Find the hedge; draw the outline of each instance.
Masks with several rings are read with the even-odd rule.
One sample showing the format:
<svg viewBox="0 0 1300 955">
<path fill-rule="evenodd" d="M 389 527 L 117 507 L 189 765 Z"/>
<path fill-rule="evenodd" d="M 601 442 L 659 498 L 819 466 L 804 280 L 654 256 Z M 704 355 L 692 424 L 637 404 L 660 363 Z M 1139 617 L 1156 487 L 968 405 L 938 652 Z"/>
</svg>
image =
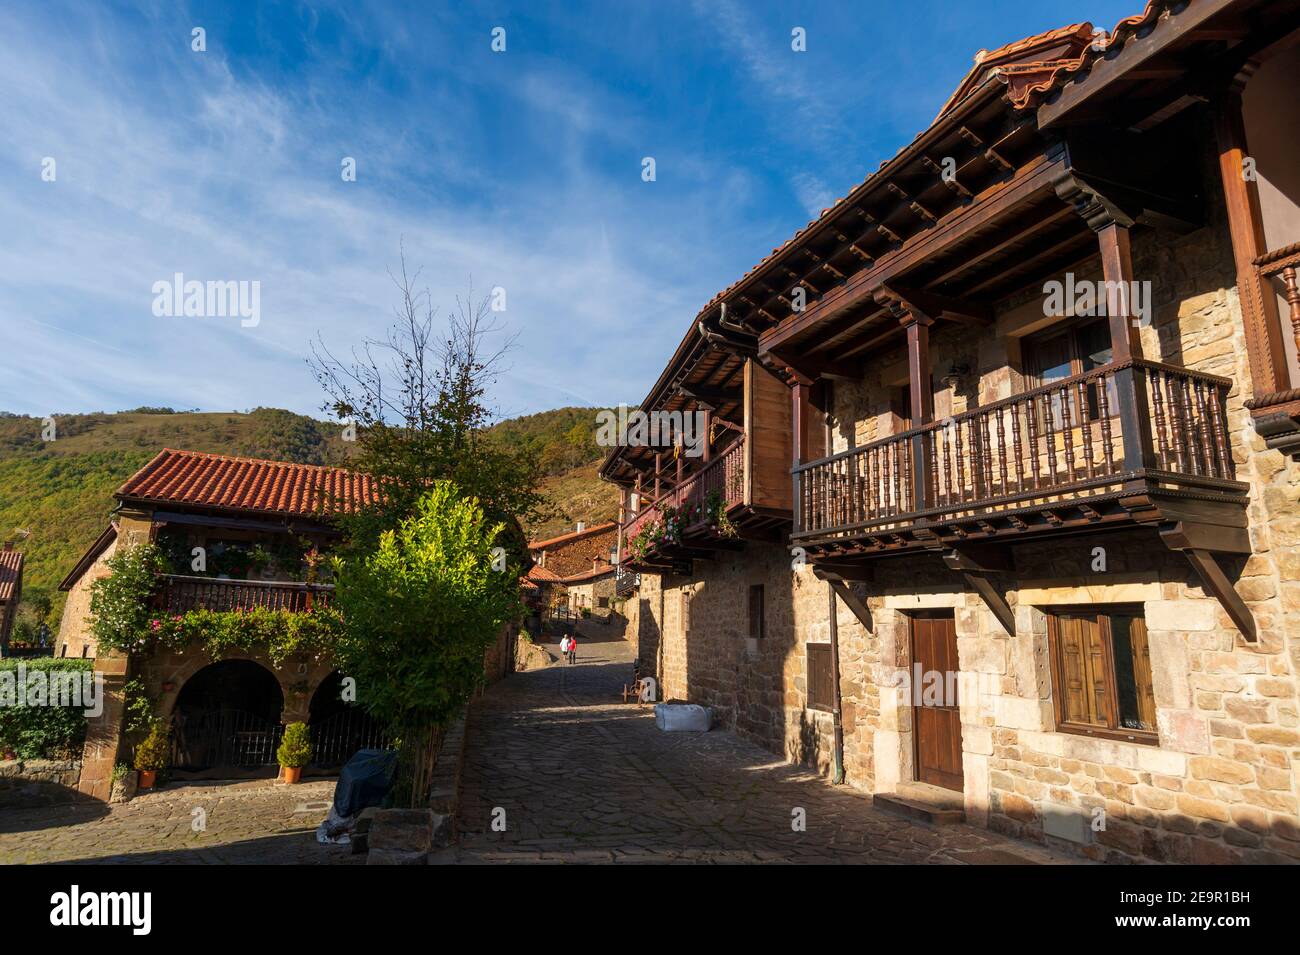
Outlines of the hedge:
<svg viewBox="0 0 1300 955">
<path fill-rule="evenodd" d="M 86 732 L 86 720 L 83 706 L 27 706 L 25 700 L 14 700 L 11 706 L 6 698 L 0 706 L 0 756 L 10 752 L 21 759 L 60 758 L 76 758 L 80 755 Z M 29 676 L 35 671 L 60 672 L 93 672 L 93 661 L 88 659 L 37 658 L 0 658 L 0 679 L 17 681 L 17 668 L 22 664 Z M 12 678 L 5 675 L 6 671 L 14 671 Z"/>
</svg>

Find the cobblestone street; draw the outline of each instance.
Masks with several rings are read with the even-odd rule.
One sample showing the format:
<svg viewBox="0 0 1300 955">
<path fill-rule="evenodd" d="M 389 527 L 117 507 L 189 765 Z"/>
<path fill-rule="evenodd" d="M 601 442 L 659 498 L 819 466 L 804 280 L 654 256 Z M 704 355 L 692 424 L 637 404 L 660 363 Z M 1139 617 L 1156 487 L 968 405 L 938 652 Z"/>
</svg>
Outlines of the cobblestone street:
<svg viewBox="0 0 1300 955">
<path fill-rule="evenodd" d="M 313 830 L 326 815 L 334 787 L 333 778 L 287 787 L 264 781 L 176 786 L 137 796 L 130 803 L 108 807 L 95 803 L 0 812 L 0 863 L 90 862 L 95 863 L 196 864 L 348 864 L 364 861 L 364 857 L 350 855 L 348 847 L 318 845 Z M 203 822 L 203 831 L 194 831 L 198 819 Z"/>
<path fill-rule="evenodd" d="M 835 788 L 727 732 L 664 734 L 655 728 L 652 711 L 616 701 L 633 659 L 628 645 L 611 635 L 606 641 L 584 639 L 578 663 L 516 674 L 493 686 L 473 708 L 462 801 L 462 844 L 435 857 L 437 863 L 606 862 L 766 862 L 989 863 L 1062 861 L 1041 849 L 967 826 L 929 827 L 872 808 L 869 798 L 846 788 Z M 70 862 L 176 864 L 355 864 L 364 861 L 344 847 L 318 845 L 313 830 L 327 812 L 334 780 L 320 780 L 286 788 L 266 781 L 191 784 L 145 794 L 124 805 L 85 804 L 0 811 L 0 863 Z M 806 832 L 792 830 L 795 809 L 805 810 Z M 491 828 L 495 809 L 504 814 L 504 832 Z M 204 828 L 194 831 L 200 809 Z"/>
<path fill-rule="evenodd" d="M 729 733 L 662 733 L 656 729 L 651 709 L 618 702 L 620 688 L 631 672 L 631 648 L 619 638 L 598 642 L 585 639 L 577 663 L 516 675 L 493 687 L 474 708 L 462 801 L 460 849 L 444 861 L 481 862 L 868 862 L 877 863 L 1066 862 L 1036 847 L 968 826 L 929 827 L 872 808 L 869 798 L 846 788 L 835 788 Z M 806 832 L 792 831 L 794 809 L 806 810 Z M 495 809 L 504 810 L 505 832 L 492 830 Z"/>
</svg>

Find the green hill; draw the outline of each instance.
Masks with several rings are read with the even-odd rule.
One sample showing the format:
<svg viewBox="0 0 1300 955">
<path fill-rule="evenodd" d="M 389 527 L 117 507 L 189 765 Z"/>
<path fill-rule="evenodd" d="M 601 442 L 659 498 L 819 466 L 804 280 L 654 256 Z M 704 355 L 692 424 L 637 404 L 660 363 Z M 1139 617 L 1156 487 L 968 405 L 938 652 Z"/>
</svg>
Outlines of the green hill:
<svg viewBox="0 0 1300 955">
<path fill-rule="evenodd" d="M 21 623 L 30 625 L 46 613 L 50 627 L 56 631 L 65 596 L 57 589 L 59 583 L 105 526 L 114 503 L 113 490 L 164 447 L 319 464 L 345 464 L 349 448 L 339 426 L 279 409 L 260 408 L 248 413 L 177 412 L 156 407 L 125 412 L 55 415 L 54 441 L 43 440 L 43 419 L 0 413 L 0 540 L 15 540 L 26 555 Z M 604 452 L 594 443 L 596 409 L 564 408 L 500 422 L 489 430 L 495 439 L 534 455 L 543 476 L 543 489 L 552 499 L 561 515 L 528 528 L 532 534 L 558 533 L 579 520 L 590 522 L 610 519 L 617 511 L 617 492 L 597 479 L 594 468 Z"/>
</svg>

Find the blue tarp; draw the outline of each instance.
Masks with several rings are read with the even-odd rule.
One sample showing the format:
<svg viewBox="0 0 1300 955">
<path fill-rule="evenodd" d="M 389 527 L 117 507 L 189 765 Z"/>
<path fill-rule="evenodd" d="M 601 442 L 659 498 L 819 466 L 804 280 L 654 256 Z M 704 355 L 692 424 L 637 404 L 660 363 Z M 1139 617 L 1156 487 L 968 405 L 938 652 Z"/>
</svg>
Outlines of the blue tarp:
<svg viewBox="0 0 1300 955">
<path fill-rule="evenodd" d="M 362 749 L 355 753 L 341 771 L 335 790 L 334 809 L 339 816 L 350 819 L 367 807 L 380 805 L 392 786 L 397 764 L 398 755 L 395 750 L 379 749 Z"/>
</svg>

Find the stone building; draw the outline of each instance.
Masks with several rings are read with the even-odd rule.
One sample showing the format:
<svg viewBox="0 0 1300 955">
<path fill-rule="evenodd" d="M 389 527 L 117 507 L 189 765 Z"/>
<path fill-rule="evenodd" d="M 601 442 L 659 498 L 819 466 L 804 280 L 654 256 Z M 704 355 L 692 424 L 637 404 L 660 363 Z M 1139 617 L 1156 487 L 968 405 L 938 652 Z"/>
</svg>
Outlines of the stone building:
<svg viewBox="0 0 1300 955">
<path fill-rule="evenodd" d="M 545 607 L 563 606 L 571 611 L 592 610 L 607 610 L 614 593 L 614 579 L 618 526 L 616 522 L 610 521 L 586 527 L 580 523 L 573 531 L 546 539 L 530 542 L 529 549 L 534 565 L 528 577 L 540 590 L 539 602 Z"/>
<path fill-rule="evenodd" d="M 1300 73 L 1294 4 L 1259 0 L 1154 1 L 1107 33 L 1082 23 L 985 52 L 927 130 L 704 308 L 642 407 L 717 411 L 735 385 L 706 370 L 714 352 L 775 377 L 787 390 L 784 410 L 750 402 L 739 429 L 749 439 L 768 414 L 787 434 L 788 514 L 760 532 L 644 534 L 711 480 L 710 463 L 664 471 L 665 448 L 617 448 L 601 471 L 625 490 L 620 557 L 641 579 L 629 609 L 643 667 L 660 678 L 663 695 L 714 705 L 721 724 L 914 813 L 958 809 L 968 821 L 1105 860 L 1292 862 L 1300 858 L 1300 559 L 1300 373 L 1295 354 L 1300 327 L 1300 179 L 1294 159 L 1300 128 L 1286 100 Z"/>
</svg>

